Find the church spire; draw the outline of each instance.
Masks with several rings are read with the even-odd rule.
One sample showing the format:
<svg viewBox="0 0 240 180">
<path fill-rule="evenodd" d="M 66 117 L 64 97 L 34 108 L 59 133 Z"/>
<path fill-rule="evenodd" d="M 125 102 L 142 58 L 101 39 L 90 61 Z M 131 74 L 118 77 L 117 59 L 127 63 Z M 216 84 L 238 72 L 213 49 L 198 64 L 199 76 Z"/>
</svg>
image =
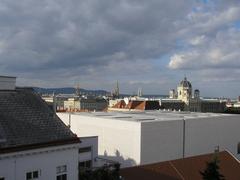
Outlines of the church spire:
<svg viewBox="0 0 240 180">
<path fill-rule="evenodd" d="M 118 98 L 120 93 L 119 92 L 119 82 L 117 80 L 116 89 L 116 95 Z"/>
<path fill-rule="evenodd" d="M 187 81 L 187 78 L 185 73 L 184 76 L 184 81 Z"/>
</svg>

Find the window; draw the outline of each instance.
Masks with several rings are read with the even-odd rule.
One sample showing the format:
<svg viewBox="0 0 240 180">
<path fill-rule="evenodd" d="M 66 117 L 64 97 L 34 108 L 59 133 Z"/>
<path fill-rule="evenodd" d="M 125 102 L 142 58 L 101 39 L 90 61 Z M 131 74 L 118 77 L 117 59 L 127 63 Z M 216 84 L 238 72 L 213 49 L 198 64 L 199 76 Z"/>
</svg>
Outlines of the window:
<svg viewBox="0 0 240 180">
<path fill-rule="evenodd" d="M 55 180 L 67 180 L 67 175 L 65 174 L 61 175 L 57 175 L 57 179 Z"/>
<path fill-rule="evenodd" d="M 27 172 L 26 175 L 26 180 L 37 180 L 39 177 L 39 171 L 33 171 L 31 172 Z M 0 178 L 0 180 L 1 180 L 1 179 Z"/>
<path fill-rule="evenodd" d="M 57 177 L 56 175 L 56 180 L 67 180 L 67 173 L 66 175 L 67 171 L 67 166 L 65 165 L 60 166 L 56 167 L 56 171 Z"/>
<path fill-rule="evenodd" d="M 91 147 L 82 147 L 84 148 L 79 148 L 79 153 L 91 152 Z"/>
<path fill-rule="evenodd" d="M 237 152 L 239 155 L 240 153 L 240 143 L 238 143 Z"/>
<path fill-rule="evenodd" d="M 61 166 L 58 166 L 56 169 L 56 173 L 58 174 L 67 172 L 67 166 L 65 165 Z"/>
<path fill-rule="evenodd" d="M 89 161 L 79 162 L 79 168 L 82 169 L 87 169 L 91 168 L 92 164 L 92 162 L 90 159 Z"/>
</svg>

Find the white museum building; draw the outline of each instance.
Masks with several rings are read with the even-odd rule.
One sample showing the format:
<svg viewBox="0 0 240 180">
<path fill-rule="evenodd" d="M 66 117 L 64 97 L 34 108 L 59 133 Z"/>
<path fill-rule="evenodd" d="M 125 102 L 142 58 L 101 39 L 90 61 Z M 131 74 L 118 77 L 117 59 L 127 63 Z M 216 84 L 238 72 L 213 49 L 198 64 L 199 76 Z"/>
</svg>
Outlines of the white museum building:
<svg viewBox="0 0 240 180">
<path fill-rule="evenodd" d="M 105 158 L 118 161 L 122 164 L 121 167 L 125 167 L 137 165 L 171 160 L 214 152 L 217 151 L 227 150 L 232 153 L 235 157 L 239 157 L 240 149 L 239 143 L 240 141 L 240 134 L 239 130 L 240 124 L 240 116 L 238 115 L 207 113 L 185 112 L 151 111 L 144 111 L 142 112 L 103 112 L 81 113 L 74 113 L 70 114 L 64 113 L 58 113 L 58 115 L 66 125 L 70 125 L 72 131 L 79 136 L 98 136 L 98 151 L 99 155 Z"/>
</svg>

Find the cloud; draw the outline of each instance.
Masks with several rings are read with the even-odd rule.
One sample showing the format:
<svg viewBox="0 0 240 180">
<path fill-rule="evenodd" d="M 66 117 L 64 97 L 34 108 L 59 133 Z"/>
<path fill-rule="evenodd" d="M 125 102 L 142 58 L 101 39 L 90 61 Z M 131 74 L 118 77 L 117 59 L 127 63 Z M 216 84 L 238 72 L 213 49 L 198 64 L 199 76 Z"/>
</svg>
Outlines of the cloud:
<svg viewBox="0 0 240 180">
<path fill-rule="evenodd" d="M 206 40 L 206 36 L 205 35 L 201 35 L 196 37 L 195 37 L 189 40 L 189 43 L 192 45 L 196 45 L 194 46 L 199 45 L 205 42 Z"/>
<path fill-rule="evenodd" d="M 1 48 L 1 58 L 0 63 L 9 71 L 21 72 L 25 70 L 35 71 L 40 69 L 69 68 L 79 66 L 87 67 L 92 66 L 106 66 L 109 62 L 113 61 L 116 54 L 124 53 L 125 60 L 134 60 L 146 58 L 156 58 L 160 53 L 164 53 L 171 48 L 171 44 L 167 46 L 166 42 L 171 41 L 174 31 L 171 23 L 177 16 L 174 12 L 181 7 L 180 15 L 186 14 L 188 9 L 185 4 L 187 1 L 180 0 L 172 6 L 172 1 L 167 2 L 163 1 L 132 1 L 122 0 L 117 2 L 108 0 L 104 0 L 100 2 L 95 0 L 85 1 L 71 1 L 46 0 L 36 3 L 30 0 L 25 0 L 20 2 L 12 0 L 4 1 L 0 1 L 0 17 L 2 17 L 0 23 L 2 31 L 0 36 Z"/>
<path fill-rule="evenodd" d="M 238 62 L 239 30 L 234 25 L 240 18 L 239 0 L 216 0 L 205 3 L 198 0 L 125 0 L 114 1 L 110 0 L 81 0 L 77 1 L 73 0 L 66 1 L 62 0 L 43 0 L 39 1 L 27 0 L 0 0 L 0 70 L 2 74 L 19 76 L 20 84 L 46 86 L 67 86 L 79 82 L 89 88 L 96 86 L 100 88 L 110 87 L 115 80 L 124 81 L 125 90 L 130 89 L 131 82 L 152 82 L 150 83 L 141 83 L 151 92 L 157 87 L 152 83 L 161 79 L 166 79 L 174 81 L 168 84 L 176 84 L 181 70 L 200 71 L 206 68 L 217 69 L 222 68 L 235 69 L 239 68 Z M 163 65 L 168 64 L 169 69 Z M 165 59 L 170 54 L 170 59 Z"/>
<path fill-rule="evenodd" d="M 208 69 L 231 68 L 231 69 L 240 68 L 239 58 L 240 56 L 240 52 L 237 50 L 240 46 L 240 31 L 235 29 L 230 29 L 227 31 L 221 31 L 216 34 L 216 36 L 209 39 L 205 42 L 199 43 L 192 48 L 182 52 L 175 54 L 171 56 L 169 64 L 169 68 L 174 69 L 195 69 L 199 70 L 208 68 Z"/>
</svg>

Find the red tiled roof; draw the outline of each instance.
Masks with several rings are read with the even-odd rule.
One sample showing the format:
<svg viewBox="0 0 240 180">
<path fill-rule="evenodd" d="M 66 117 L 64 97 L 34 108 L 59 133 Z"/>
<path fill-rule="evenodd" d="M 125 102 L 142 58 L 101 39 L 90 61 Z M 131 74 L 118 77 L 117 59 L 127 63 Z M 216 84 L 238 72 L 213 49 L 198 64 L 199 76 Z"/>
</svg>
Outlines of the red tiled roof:
<svg viewBox="0 0 240 180">
<path fill-rule="evenodd" d="M 184 180 L 203 180 L 199 172 L 204 170 L 206 167 L 206 163 L 212 160 L 215 154 L 206 154 L 208 155 L 203 155 L 187 158 L 170 161 L 153 164 L 145 165 L 122 169 L 120 171 L 121 176 L 126 180 Z M 218 153 L 218 157 L 220 161 L 220 173 L 223 174 L 226 180 L 240 180 L 240 164 L 232 155 L 225 151 Z"/>
<path fill-rule="evenodd" d="M 126 104 L 124 100 L 122 100 L 120 101 L 113 106 L 112 108 L 125 108 L 126 106 Z"/>
<path fill-rule="evenodd" d="M 126 104 L 124 100 L 119 101 L 117 104 L 111 107 L 114 108 L 127 109 L 144 110 L 157 110 L 161 107 L 160 106 L 158 101 L 150 101 L 136 100 L 132 100 L 128 102 L 130 103 Z"/>
<path fill-rule="evenodd" d="M 144 101 L 131 100 L 127 105 L 128 110 L 129 109 L 133 109 L 144 110 L 145 108 Z"/>
</svg>

